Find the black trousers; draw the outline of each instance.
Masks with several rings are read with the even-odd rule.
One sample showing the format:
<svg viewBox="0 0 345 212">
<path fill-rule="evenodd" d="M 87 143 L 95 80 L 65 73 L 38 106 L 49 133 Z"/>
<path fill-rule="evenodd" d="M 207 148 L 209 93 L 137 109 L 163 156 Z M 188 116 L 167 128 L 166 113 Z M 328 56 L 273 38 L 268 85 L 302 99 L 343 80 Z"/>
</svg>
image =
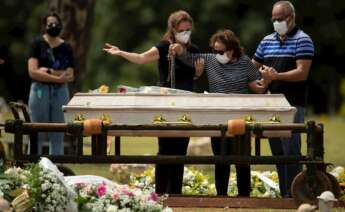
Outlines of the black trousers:
<svg viewBox="0 0 345 212">
<path fill-rule="evenodd" d="M 250 176 L 250 165 L 236 165 L 237 179 L 238 192 L 238 196 L 249 196 L 251 191 Z M 230 165 L 215 165 L 215 182 L 217 193 L 217 195 L 227 195 L 229 179 L 230 175 Z M 244 136 L 239 136 L 232 138 L 228 137 L 225 142 L 226 142 L 226 155 L 245 154 L 249 154 L 244 149 L 250 150 L 250 148 L 239 149 L 239 142 L 243 142 L 245 139 L 249 139 L 249 146 L 250 144 L 250 137 Z M 212 137 L 211 140 L 212 148 L 214 155 L 221 155 L 221 138 L 217 137 Z"/>
<path fill-rule="evenodd" d="M 183 180 L 184 164 L 177 164 L 171 165 L 157 164 L 155 171 L 155 181 L 156 185 L 155 189 L 156 193 L 161 194 L 166 194 L 164 193 L 173 194 L 182 194 L 182 184 Z M 189 137 L 167 138 L 159 137 L 158 140 L 159 149 L 158 151 L 158 155 L 186 155 L 189 141 Z"/>
</svg>

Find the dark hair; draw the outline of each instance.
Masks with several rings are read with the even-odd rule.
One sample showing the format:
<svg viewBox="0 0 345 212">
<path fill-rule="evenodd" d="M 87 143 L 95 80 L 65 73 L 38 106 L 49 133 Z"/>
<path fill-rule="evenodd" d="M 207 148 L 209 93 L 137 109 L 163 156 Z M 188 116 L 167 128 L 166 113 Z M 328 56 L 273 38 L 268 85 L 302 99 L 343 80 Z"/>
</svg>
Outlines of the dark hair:
<svg viewBox="0 0 345 212">
<path fill-rule="evenodd" d="M 43 35 L 46 31 L 46 29 L 47 21 L 48 17 L 55 17 L 62 28 L 62 23 L 61 19 L 57 13 L 53 12 L 51 13 L 50 13 L 46 15 L 42 18 L 41 25 L 41 32 Z"/>
<path fill-rule="evenodd" d="M 213 48 L 216 41 L 223 43 L 225 46 L 227 51 L 233 50 L 233 57 L 238 58 L 242 55 L 244 51 L 243 47 L 241 47 L 240 42 L 240 41 L 236 35 L 235 34 L 235 33 L 230 30 L 226 29 L 227 30 L 220 30 L 215 33 L 215 35 L 214 33 L 210 39 L 210 47 Z"/>
<path fill-rule="evenodd" d="M 185 11 L 181 10 L 171 13 L 168 19 L 168 26 L 167 30 L 162 39 L 168 41 L 172 43 L 175 43 L 174 29 L 182 22 L 186 22 L 184 21 L 190 22 L 193 26 L 193 20 L 189 14 Z"/>
</svg>

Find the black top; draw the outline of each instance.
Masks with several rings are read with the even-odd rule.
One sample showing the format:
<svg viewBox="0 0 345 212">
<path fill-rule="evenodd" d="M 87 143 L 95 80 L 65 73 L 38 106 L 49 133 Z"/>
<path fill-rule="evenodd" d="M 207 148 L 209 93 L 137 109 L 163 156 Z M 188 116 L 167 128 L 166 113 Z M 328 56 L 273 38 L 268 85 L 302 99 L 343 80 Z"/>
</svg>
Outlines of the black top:
<svg viewBox="0 0 345 212">
<path fill-rule="evenodd" d="M 65 42 L 61 43 L 59 46 L 52 48 L 49 45 L 43 38 L 44 37 L 38 37 L 32 42 L 29 55 L 29 58 L 36 58 L 38 61 L 38 66 L 40 67 L 44 67 L 51 68 L 55 70 L 65 70 L 70 67 L 74 67 L 74 64 L 72 50 L 71 46 Z"/>
<path fill-rule="evenodd" d="M 177 89 L 181 89 L 191 91 L 193 90 L 193 78 L 195 73 L 195 69 L 185 64 L 177 58 L 175 60 L 175 86 Z M 159 75 L 159 86 L 168 87 L 172 86 L 171 85 L 169 74 L 169 64 L 168 55 L 169 47 L 170 43 L 167 41 L 160 41 L 155 47 L 158 49 L 160 58 L 159 59 L 158 63 Z M 187 49 L 188 52 L 193 53 L 199 53 L 199 52 L 198 48 L 194 45 L 190 45 Z"/>
</svg>

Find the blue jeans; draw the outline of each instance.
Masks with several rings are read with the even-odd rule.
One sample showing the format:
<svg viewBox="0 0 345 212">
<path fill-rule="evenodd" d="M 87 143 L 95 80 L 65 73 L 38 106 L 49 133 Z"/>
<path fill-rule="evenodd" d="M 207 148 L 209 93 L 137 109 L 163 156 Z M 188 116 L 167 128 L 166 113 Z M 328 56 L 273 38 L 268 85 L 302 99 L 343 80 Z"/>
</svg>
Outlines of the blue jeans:
<svg viewBox="0 0 345 212">
<path fill-rule="evenodd" d="M 301 138 L 300 133 L 293 133 L 291 138 L 273 138 L 269 139 L 269 143 L 271 148 L 272 154 L 275 156 L 301 156 Z M 279 164 L 276 166 L 278 172 L 280 192 L 282 197 L 291 197 L 291 184 L 294 178 L 298 173 L 302 171 L 302 164 L 291 164 L 287 165 L 283 164 Z M 295 116 L 294 123 L 304 123 L 304 108 L 296 106 L 297 111 Z"/>
<path fill-rule="evenodd" d="M 29 98 L 29 108 L 31 115 L 32 122 L 45 122 L 60 123 L 64 122 L 64 115 L 62 109 L 62 105 L 67 105 L 69 98 L 69 92 L 67 84 L 59 85 L 50 85 L 38 82 L 33 82 L 31 86 Z M 38 134 L 38 154 L 42 154 L 42 145 L 43 141 L 49 141 L 49 155 L 64 155 L 64 133 L 59 132 L 46 133 L 42 132 Z M 29 147 L 30 150 L 30 144 Z"/>
</svg>

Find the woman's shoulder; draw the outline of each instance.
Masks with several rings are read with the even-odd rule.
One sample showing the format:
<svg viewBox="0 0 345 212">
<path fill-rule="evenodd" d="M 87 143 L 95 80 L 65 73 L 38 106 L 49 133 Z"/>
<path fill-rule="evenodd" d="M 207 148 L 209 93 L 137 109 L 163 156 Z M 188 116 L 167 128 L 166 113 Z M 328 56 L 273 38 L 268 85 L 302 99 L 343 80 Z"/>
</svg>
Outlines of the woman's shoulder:
<svg viewBox="0 0 345 212">
<path fill-rule="evenodd" d="M 63 39 L 60 45 L 60 46 L 68 49 L 72 49 L 72 46 L 70 45 L 71 44 L 66 41 L 64 40 Z"/>
<path fill-rule="evenodd" d="M 169 47 L 170 43 L 168 40 L 160 40 L 156 45 L 156 47 Z"/>
<path fill-rule="evenodd" d="M 188 46 L 188 51 L 192 53 L 199 53 L 200 52 L 198 46 L 192 43 Z"/>
<path fill-rule="evenodd" d="M 251 64 L 251 59 L 247 56 L 249 55 L 243 54 L 239 57 L 239 61 L 246 62 L 246 63 L 250 62 Z"/>
<path fill-rule="evenodd" d="M 32 44 L 40 44 L 45 43 L 45 41 L 43 37 L 41 36 L 37 36 L 32 39 Z"/>
</svg>

